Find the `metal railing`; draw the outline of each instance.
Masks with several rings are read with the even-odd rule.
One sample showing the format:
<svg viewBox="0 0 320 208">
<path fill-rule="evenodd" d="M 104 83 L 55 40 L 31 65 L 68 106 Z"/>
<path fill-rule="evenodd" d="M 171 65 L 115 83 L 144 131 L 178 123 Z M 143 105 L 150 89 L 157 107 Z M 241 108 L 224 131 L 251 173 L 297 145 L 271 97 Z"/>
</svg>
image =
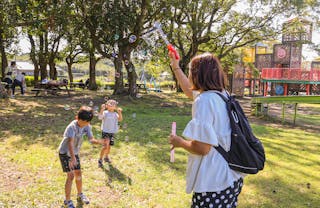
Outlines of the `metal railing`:
<svg viewBox="0 0 320 208">
<path fill-rule="evenodd" d="M 320 71 L 319 69 L 315 69 L 307 70 L 299 68 L 263 68 L 262 70 L 261 77 L 262 79 L 273 80 L 293 80 L 297 81 L 299 80 L 303 81 L 318 82 L 320 81 Z"/>
</svg>

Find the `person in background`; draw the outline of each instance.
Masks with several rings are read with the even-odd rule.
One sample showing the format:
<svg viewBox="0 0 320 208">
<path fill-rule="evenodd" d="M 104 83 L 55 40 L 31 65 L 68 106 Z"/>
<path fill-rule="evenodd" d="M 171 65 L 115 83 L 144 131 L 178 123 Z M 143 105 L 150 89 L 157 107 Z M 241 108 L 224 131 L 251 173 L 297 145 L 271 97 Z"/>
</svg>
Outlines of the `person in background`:
<svg viewBox="0 0 320 208">
<path fill-rule="evenodd" d="M 90 81 L 89 77 L 85 82 L 85 88 L 89 88 L 89 83 Z"/>
<path fill-rule="evenodd" d="M 223 157 L 214 147 L 220 145 L 227 151 L 230 149 L 231 137 L 231 130 L 229 117 L 227 113 L 226 104 L 214 91 L 218 91 L 226 95 L 225 84 L 225 76 L 219 61 L 216 57 L 209 53 L 206 53 L 193 57 L 189 65 L 189 77 L 185 75 L 179 66 L 179 60 L 176 59 L 174 53 L 169 52 L 172 69 L 182 89 L 186 95 L 194 100 L 192 107 L 192 119 L 187 125 L 182 133 L 183 137 L 176 135 L 170 135 L 169 142 L 175 148 L 182 148 L 189 152 L 186 181 L 187 181 L 186 193 L 193 193 L 191 205 L 191 208 L 233 208 L 237 206 L 237 200 L 242 188 L 243 182 L 243 174 L 231 169 L 226 161 Z"/>
<path fill-rule="evenodd" d="M 19 86 L 21 91 L 21 95 L 24 95 L 24 91 L 25 79 L 25 74 L 24 72 L 22 73 L 19 72 L 15 78 L 12 86 L 12 93 L 14 97 L 15 91 L 16 86 Z"/>
<path fill-rule="evenodd" d="M 25 78 L 25 73 L 21 73 L 24 75 L 24 80 L 25 80 L 23 84 L 23 88 L 24 94 L 26 92 L 27 88 L 27 84 Z"/>
<path fill-rule="evenodd" d="M 16 63 L 17 62 L 13 61 L 10 63 L 10 67 L 9 65 L 5 70 L 5 74 L 8 74 L 6 73 L 11 72 L 12 77 L 14 78 L 17 74 L 17 68 Z"/>
</svg>

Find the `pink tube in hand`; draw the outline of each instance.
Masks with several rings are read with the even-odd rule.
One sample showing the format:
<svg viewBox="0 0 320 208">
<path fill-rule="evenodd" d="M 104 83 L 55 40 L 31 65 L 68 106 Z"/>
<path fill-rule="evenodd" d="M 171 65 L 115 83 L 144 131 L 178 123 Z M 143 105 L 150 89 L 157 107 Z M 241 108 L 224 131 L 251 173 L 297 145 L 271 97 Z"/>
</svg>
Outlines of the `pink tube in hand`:
<svg viewBox="0 0 320 208">
<path fill-rule="evenodd" d="M 170 157 L 170 162 L 173 163 L 174 161 L 174 152 L 175 154 L 173 146 L 171 146 Z M 172 125 L 171 134 L 175 136 L 176 134 L 176 122 L 172 122 Z"/>
</svg>

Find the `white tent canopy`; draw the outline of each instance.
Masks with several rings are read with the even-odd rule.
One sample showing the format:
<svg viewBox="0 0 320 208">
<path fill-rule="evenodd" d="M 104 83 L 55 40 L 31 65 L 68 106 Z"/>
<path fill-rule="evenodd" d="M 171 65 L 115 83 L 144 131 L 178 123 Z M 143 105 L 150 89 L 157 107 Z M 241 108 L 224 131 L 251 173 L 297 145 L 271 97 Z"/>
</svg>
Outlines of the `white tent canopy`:
<svg viewBox="0 0 320 208">
<path fill-rule="evenodd" d="M 34 74 L 34 67 L 33 63 L 32 63 L 25 61 L 15 61 L 16 63 L 17 68 L 19 71 L 20 72 L 24 72 L 29 76 L 33 76 Z M 58 75 L 58 76 L 63 75 L 64 71 L 63 69 L 58 66 L 56 66 L 57 71 Z M 49 65 L 47 65 L 47 70 L 49 73 Z"/>
</svg>

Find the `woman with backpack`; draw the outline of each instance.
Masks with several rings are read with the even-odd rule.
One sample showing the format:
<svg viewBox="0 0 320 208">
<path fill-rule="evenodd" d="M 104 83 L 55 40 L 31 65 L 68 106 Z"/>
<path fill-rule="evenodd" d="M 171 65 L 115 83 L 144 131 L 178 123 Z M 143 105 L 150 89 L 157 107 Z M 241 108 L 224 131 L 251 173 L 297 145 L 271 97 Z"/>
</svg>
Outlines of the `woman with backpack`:
<svg viewBox="0 0 320 208">
<path fill-rule="evenodd" d="M 169 142 L 175 148 L 182 148 L 188 151 L 189 153 L 186 181 L 187 181 L 186 193 L 193 193 L 191 208 L 199 208 L 203 207 L 216 208 L 232 208 L 237 206 L 237 199 L 243 184 L 243 174 L 231 169 L 226 161 L 223 157 L 214 147 L 221 145 L 227 152 L 230 148 L 231 140 L 231 128 L 225 102 L 213 91 L 219 91 L 226 96 L 225 83 L 225 77 L 219 61 L 212 54 L 206 53 L 196 56 L 192 59 L 189 65 L 189 76 L 187 77 L 179 67 L 179 60 L 173 52 L 169 52 L 172 69 L 182 89 L 187 96 L 194 100 L 192 108 L 192 119 L 187 125 L 182 134 L 183 138 L 180 136 L 170 135 Z"/>
</svg>

